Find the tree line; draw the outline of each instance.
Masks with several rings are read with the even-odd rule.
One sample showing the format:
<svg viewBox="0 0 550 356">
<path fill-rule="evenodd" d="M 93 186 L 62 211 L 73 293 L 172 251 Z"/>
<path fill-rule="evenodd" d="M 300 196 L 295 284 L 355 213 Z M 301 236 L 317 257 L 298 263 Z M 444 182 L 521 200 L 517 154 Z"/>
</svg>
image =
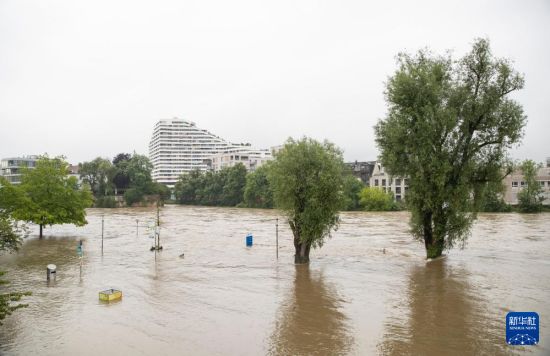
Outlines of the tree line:
<svg viewBox="0 0 550 356">
<path fill-rule="evenodd" d="M 112 161 L 105 158 L 98 157 L 91 161 L 79 164 L 79 172 L 82 182 L 89 186 L 94 197 L 94 206 L 99 207 L 116 207 L 117 204 L 114 197 L 118 195 L 122 195 L 127 205 L 132 206 L 133 204 L 143 202 L 147 195 L 157 195 L 163 200 L 170 198 L 170 192 L 167 187 L 159 183 L 153 182 L 151 173 L 153 167 L 147 156 L 136 154 L 120 153 L 114 157 Z"/>
<path fill-rule="evenodd" d="M 214 206 L 232 206 L 252 208 L 274 208 L 273 189 L 268 178 L 273 162 L 268 162 L 252 172 L 247 172 L 245 166 L 239 163 L 231 167 L 226 167 L 217 172 L 195 170 L 181 175 L 174 188 L 176 202 L 180 204 Z M 387 193 L 381 190 L 367 187 L 363 182 L 351 173 L 341 160 L 343 184 L 341 190 L 343 197 L 341 204 L 341 211 L 374 210 L 381 211 L 388 210 L 400 210 L 404 208 L 403 204 L 396 203 L 391 192 Z"/>
</svg>

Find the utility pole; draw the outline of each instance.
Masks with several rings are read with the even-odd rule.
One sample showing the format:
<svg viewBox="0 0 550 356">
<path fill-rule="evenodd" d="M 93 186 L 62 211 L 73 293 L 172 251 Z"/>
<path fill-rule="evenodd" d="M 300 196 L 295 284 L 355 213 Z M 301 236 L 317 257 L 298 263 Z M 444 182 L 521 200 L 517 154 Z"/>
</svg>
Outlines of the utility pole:
<svg viewBox="0 0 550 356">
<path fill-rule="evenodd" d="M 278 260 L 278 218 L 276 218 L 276 257 Z"/>
<path fill-rule="evenodd" d="M 160 248 L 160 215 L 159 200 L 157 200 L 157 250 L 161 249 Z"/>
<path fill-rule="evenodd" d="M 104 215 L 102 215 L 102 224 L 101 241 L 101 250 L 103 256 L 104 237 Z"/>
</svg>

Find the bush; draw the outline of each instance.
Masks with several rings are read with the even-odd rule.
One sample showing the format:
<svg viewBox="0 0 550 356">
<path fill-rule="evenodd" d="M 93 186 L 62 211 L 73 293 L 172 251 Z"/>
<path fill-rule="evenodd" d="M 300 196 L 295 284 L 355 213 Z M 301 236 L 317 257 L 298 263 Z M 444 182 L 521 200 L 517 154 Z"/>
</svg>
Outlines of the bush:
<svg viewBox="0 0 550 356">
<path fill-rule="evenodd" d="M 140 202 L 142 202 L 144 197 L 144 193 L 139 189 L 135 188 L 129 188 L 131 189 L 127 189 L 124 195 L 124 198 L 128 207 L 130 207 L 134 204 Z"/>
<path fill-rule="evenodd" d="M 386 192 L 380 188 L 372 187 L 366 187 L 359 192 L 360 204 L 364 210 L 369 211 L 392 211 L 399 210 L 399 205 L 394 201 L 392 192 Z"/>
<path fill-rule="evenodd" d="M 117 207 L 116 199 L 112 196 L 103 196 L 96 199 L 95 202 L 94 206 L 97 208 L 113 208 Z"/>
</svg>

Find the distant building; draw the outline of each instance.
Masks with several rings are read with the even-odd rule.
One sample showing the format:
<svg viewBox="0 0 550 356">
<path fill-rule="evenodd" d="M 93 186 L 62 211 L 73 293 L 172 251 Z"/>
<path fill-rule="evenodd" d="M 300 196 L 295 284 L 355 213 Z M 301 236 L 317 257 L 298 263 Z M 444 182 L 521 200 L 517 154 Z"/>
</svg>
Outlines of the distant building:
<svg viewBox="0 0 550 356">
<path fill-rule="evenodd" d="M 214 155 L 209 158 L 207 163 L 213 171 L 217 172 L 224 168 L 231 167 L 239 163 L 243 164 L 247 170 L 252 172 L 265 163 L 273 159 L 273 156 L 270 150 L 259 150 L 242 147 L 229 149 Z"/>
<path fill-rule="evenodd" d="M 205 171 L 209 169 L 212 156 L 235 149 L 240 150 L 252 150 L 249 144 L 237 144 L 231 143 L 203 129 L 198 128 L 194 122 L 176 118 L 169 120 L 161 120 L 157 122 L 154 128 L 149 147 L 149 157 L 153 166 L 152 179 L 171 187 L 175 185 L 180 175 L 195 170 Z"/>
<path fill-rule="evenodd" d="M 372 174 L 369 183 L 370 187 L 377 187 L 382 189 L 387 192 L 391 191 L 394 195 L 394 200 L 399 201 L 404 200 L 409 187 L 408 182 L 408 178 L 399 177 L 395 177 L 390 175 L 386 172 L 380 162 L 376 162 L 374 166 Z"/>
<path fill-rule="evenodd" d="M 360 179 L 362 182 L 368 186 L 370 185 L 370 177 L 372 176 L 376 161 L 372 161 L 360 162 L 357 161 L 353 162 L 344 163 L 351 169 L 352 174 L 356 177 Z"/>
<path fill-rule="evenodd" d="M 504 196 L 504 201 L 508 204 L 515 205 L 519 203 L 517 195 L 525 186 L 525 183 L 523 175 L 521 171 L 517 170 L 504 178 L 505 191 Z M 544 199 L 542 203 L 545 205 L 550 205 L 550 157 L 547 158 L 546 167 L 538 168 L 536 179 L 543 189 L 543 193 Z"/>
<path fill-rule="evenodd" d="M 35 167 L 38 156 L 34 155 L 29 156 L 9 158 L 5 158 L 0 161 L 0 175 L 4 177 L 7 181 L 13 184 L 21 184 L 21 175 L 22 167 L 26 167 L 31 169 Z"/>
</svg>

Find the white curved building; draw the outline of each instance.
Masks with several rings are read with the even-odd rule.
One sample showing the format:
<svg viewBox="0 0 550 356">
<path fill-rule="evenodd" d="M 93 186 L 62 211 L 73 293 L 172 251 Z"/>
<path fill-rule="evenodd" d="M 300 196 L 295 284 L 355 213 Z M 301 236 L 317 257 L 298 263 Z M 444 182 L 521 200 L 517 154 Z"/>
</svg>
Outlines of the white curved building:
<svg viewBox="0 0 550 356">
<path fill-rule="evenodd" d="M 210 158 L 214 155 L 232 149 L 246 148 L 250 149 L 250 145 L 236 144 L 230 143 L 215 135 L 203 129 L 198 128 L 194 122 L 181 119 L 176 118 L 169 120 L 161 120 L 156 123 L 149 146 L 149 157 L 153 165 L 152 179 L 171 187 L 175 185 L 180 175 L 198 169 L 204 171 L 209 169 Z"/>
</svg>

